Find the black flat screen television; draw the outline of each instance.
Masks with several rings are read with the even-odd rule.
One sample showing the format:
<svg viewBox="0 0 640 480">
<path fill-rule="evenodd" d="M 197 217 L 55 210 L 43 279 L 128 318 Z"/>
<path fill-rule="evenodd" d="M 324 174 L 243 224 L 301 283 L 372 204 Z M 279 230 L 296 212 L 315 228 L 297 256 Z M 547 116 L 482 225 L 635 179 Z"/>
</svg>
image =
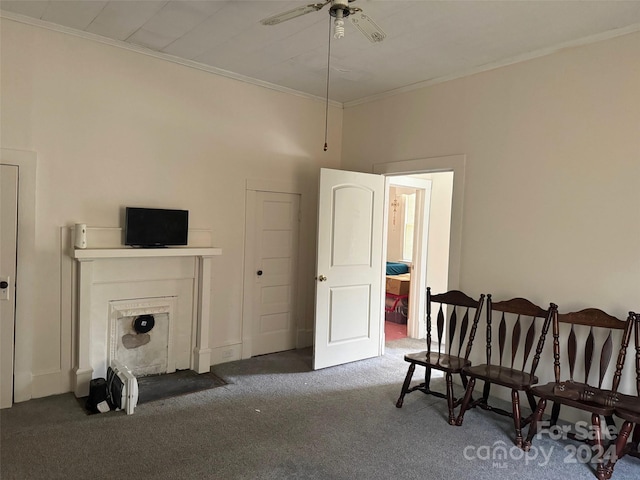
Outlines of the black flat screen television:
<svg viewBox="0 0 640 480">
<path fill-rule="evenodd" d="M 125 245 L 143 247 L 153 247 L 182 246 L 187 245 L 188 227 L 188 210 L 182 210 L 161 209 L 149 208 L 126 207 L 125 218 Z"/>
</svg>

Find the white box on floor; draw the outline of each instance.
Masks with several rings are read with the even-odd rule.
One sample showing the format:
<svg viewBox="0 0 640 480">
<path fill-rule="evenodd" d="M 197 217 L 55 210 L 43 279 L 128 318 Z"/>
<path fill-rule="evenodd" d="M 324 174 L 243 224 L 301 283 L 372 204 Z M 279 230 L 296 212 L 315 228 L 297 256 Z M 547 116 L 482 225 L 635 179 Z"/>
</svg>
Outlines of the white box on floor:
<svg viewBox="0 0 640 480">
<path fill-rule="evenodd" d="M 127 415 L 133 414 L 138 401 L 138 385 L 136 377 L 132 374 L 129 368 L 117 360 L 112 360 L 107 372 L 107 391 L 112 403 L 114 404 L 117 410 L 125 410 Z"/>
</svg>

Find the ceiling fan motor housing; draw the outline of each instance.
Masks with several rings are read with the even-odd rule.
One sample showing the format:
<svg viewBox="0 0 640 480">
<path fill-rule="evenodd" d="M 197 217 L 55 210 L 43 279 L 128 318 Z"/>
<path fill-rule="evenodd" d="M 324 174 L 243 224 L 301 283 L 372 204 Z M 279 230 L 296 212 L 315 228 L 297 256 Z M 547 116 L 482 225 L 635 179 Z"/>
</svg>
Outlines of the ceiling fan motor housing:
<svg viewBox="0 0 640 480">
<path fill-rule="evenodd" d="M 350 15 L 350 8 L 348 4 L 356 0 L 333 0 L 330 9 L 330 14 L 332 17 L 336 17 L 338 11 L 342 11 L 342 17 L 346 17 Z"/>
</svg>

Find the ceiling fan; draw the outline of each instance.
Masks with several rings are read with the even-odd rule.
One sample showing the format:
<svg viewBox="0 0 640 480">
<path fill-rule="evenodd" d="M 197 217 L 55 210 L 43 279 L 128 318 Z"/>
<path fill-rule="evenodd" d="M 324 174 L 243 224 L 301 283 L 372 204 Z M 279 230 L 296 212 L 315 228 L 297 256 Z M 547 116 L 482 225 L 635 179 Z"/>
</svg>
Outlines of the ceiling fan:
<svg viewBox="0 0 640 480">
<path fill-rule="evenodd" d="M 329 15 L 335 18 L 334 23 L 334 38 L 338 39 L 344 37 L 344 19 L 349 17 L 353 25 L 367 38 L 374 43 L 380 42 L 384 40 L 386 36 L 385 32 L 367 15 L 359 7 L 351 7 L 348 5 L 356 0 L 327 0 L 324 2 L 302 6 L 265 18 L 260 22 L 264 25 L 276 25 L 282 22 L 310 13 L 318 11 L 330 4 Z"/>
<path fill-rule="evenodd" d="M 266 18 L 260 21 L 263 25 L 272 26 L 295 18 L 310 13 L 318 11 L 330 4 L 329 12 L 330 16 L 334 18 L 333 27 L 333 37 L 337 39 L 343 38 L 345 33 L 344 24 L 344 19 L 349 17 L 351 21 L 365 37 L 374 43 L 382 42 L 386 37 L 386 33 L 367 15 L 363 13 L 361 8 L 356 7 L 351 7 L 348 5 L 356 0 L 327 0 L 322 3 L 311 4 L 295 8 Z M 329 26 L 329 38 L 327 62 L 327 80 L 326 85 L 324 151 L 327 151 L 329 92 L 330 62 L 331 54 L 331 23 Z"/>
</svg>

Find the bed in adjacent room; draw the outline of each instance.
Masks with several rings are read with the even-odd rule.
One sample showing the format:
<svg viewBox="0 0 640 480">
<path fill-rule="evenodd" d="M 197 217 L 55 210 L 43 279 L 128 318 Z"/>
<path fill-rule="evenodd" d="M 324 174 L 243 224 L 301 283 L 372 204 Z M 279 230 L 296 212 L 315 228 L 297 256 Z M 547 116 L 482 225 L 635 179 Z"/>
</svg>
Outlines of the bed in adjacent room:
<svg viewBox="0 0 640 480">
<path fill-rule="evenodd" d="M 400 262 L 387 262 L 386 267 L 386 288 L 385 311 L 385 321 L 389 321 L 395 323 L 407 323 L 409 289 L 410 285 L 410 268 L 408 264 Z"/>
</svg>

